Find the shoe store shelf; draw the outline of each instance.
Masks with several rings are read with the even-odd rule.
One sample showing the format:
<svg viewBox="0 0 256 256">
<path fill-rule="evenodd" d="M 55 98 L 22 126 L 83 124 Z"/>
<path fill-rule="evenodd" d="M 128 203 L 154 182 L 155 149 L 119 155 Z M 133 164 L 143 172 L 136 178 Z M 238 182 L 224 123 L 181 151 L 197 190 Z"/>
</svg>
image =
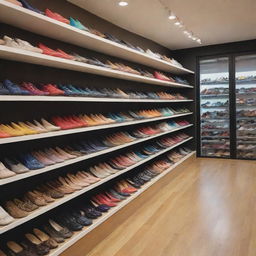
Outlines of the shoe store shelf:
<svg viewBox="0 0 256 256">
<path fill-rule="evenodd" d="M 120 176 L 120 175 L 129 171 L 153 159 L 179 146 L 180 145 L 184 144 L 184 143 L 193 139 L 193 137 L 190 137 L 178 143 L 153 155 L 133 165 L 103 179 L 85 188 L 71 194 L 67 195 L 63 198 L 55 200 L 54 202 L 46 206 L 40 208 L 32 212 L 32 213 L 25 217 L 20 219 L 17 219 L 13 222 L 5 226 L 1 227 L 0 228 L 0 234 L 2 234 L 10 230 L 43 214 L 79 196 L 99 186 L 116 177 Z"/>
<path fill-rule="evenodd" d="M 126 103 L 133 102 L 140 103 L 138 102 L 147 103 L 155 103 L 153 102 L 160 103 L 167 103 L 192 102 L 194 101 L 189 99 L 181 100 L 171 100 L 151 99 L 137 99 L 117 98 L 106 98 L 86 97 L 82 97 L 76 96 L 78 97 L 68 96 L 33 96 L 9 95 L 1 95 L 0 98 L 0 102 L 5 101 L 30 101 L 34 102 L 47 101 L 52 101 L 57 102 L 55 101 L 66 102 L 111 102 L 109 103 L 115 102 Z"/>
<path fill-rule="evenodd" d="M 193 86 L 181 84 L 173 82 L 163 81 L 158 79 L 152 78 L 147 77 L 107 68 L 88 64 L 72 60 L 65 59 L 38 53 L 36 53 L 24 50 L 1 45 L 0 46 L 0 58 L 34 64 L 63 69 L 76 71 L 81 72 L 88 73 L 120 79 L 127 80 L 149 84 L 153 84 L 161 86 L 175 87 L 180 88 L 193 88 Z"/>
<path fill-rule="evenodd" d="M 82 30 L 76 28 L 48 17 L 15 5 L 7 1 L 0 0 L 0 22 L 6 23 L 34 33 L 72 44 L 106 54 L 138 63 L 175 74 L 185 74 L 194 73 L 194 72 L 182 67 L 176 66 L 168 62 L 148 55 L 119 44 Z"/>
<path fill-rule="evenodd" d="M 66 130 L 62 130 L 45 133 L 38 134 L 32 135 L 27 135 L 14 137 L 4 138 L 0 139 L 0 144 L 14 143 L 17 142 L 32 140 L 47 138 L 52 137 L 60 136 L 85 132 L 97 130 L 127 126 L 155 121 L 170 119 L 189 115 L 193 114 L 193 112 L 189 112 L 187 113 L 179 114 L 170 116 L 153 118 L 140 120 L 124 122 L 120 123 L 110 124 L 106 125 L 92 126 L 81 128 L 72 129 Z"/>
<path fill-rule="evenodd" d="M 143 187 L 133 194 L 128 198 L 118 204 L 116 207 L 112 208 L 100 218 L 95 220 L 91 226 L 85 227 L 82 231 L 78 232 L 77 232 L 70 238 L 56 249 L 52 251 L 49 255 L 50 256 L 57 256 L 59 255 L 68 248 L 74 244 L 80 239 L 82 238 L 90 232 L 100 225 L 105 221 L 132 201 L 153 185 L 159 180 L 163 177 L 165 176 L 173 170 L 178 166 L 191 157 L 195 154 L 195 151 L 187 155 L 168 169 L 166 170 L 162 173 L 154 178 L 149 182 L 144 185 Z"/>
<path fill-rule="evenodd" d="M 190 124 L 185 126 L 181 127 L 168 131 L 148 137 L 147 138 L 139 139 L 135 141 L 106 149 L 90 154 L 75 158 L 75 159 L 68 160 L 54 165 L 48 166 L 44 168 L 27 172 L 28 173 L 18 174 L 12 177 L 3 179 L 0 179 L 0 186 L 2 185 L 11 183 L 16 181 L 21 180 L 37 175 L 44 173 L 63 167 L 76 163 L 89 159 L 105 154 L 116 151 L 123 148 L 143 142 L 151 140 L 158 137 L 162 136 L 181 130 L 185 129 L 189 127 L 193 126 L 193 124 Z"/>
</svg>

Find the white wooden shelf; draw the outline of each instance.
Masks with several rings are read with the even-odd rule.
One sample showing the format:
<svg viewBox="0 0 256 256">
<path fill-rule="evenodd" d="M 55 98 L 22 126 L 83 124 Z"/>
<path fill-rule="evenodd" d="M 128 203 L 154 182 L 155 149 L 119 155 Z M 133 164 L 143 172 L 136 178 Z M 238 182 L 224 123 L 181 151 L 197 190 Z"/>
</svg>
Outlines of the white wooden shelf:
<svg viewBox="0 0 256 256">
<path fill-rule="evenodd" d="M 48 17 L 18 6 L 4 0 L 0 0 L 0 22 L 6 23 L 34 33 L 72 44 L 99 52 L 138 63 L 175 74 L 189 74 L 194 72 L 185 68 L 176 66 L 168 62 L 148 55 L 111 41 L 82 30 L 76 28 Z"/>
<path fill-rule="evenodd" d="M 135 141 L 106 149 L 97 152 L 72 159 L 43 168 L 35 170 L 32 170 L 28 172 L 22 174 L 18 174 L 12 177 L 7 178 L 3 179 L 0 179 L 0 186 L 3 185 L 28 178 L 34 176 L 54 170 L 63 167 L 76 163 L 89 159 L 105 154 L 116 151 L 120 149 L 124 148 L 143 142 L 165 135 L 181 130 L 185 129 L 189 127 L 193 126 L 193 124 L 189 124 L 189 125 L 181 127 L 148 137 L 147 138 L 139 139 Z"/>
<path fill-rule="evenodd" d="M 180 114 L 164 117 L 160 117 L 147 119 L 118 123 L 105 125 L 93 126 L 86 127 L 73 129 L 66 130 L 62 130 L 45 133 L 31 135 L 27 135 L 14 137 L 4 138 L 0 139 L 0 144 L 14 143 L 17 142 L 32 140 L 47 138 L 66 135 L 71 134 L 73 134 L 85 132 L 97 130 L 127 126 L 143 123 L 147 123 L 149 122 L 162 120 L 171 119 L 176 117 L 180 117 L 189 115 L 193 114 L 193 112 L 189 112 L 189 113 Z"/>
<path fill-rule="evenodd" d="M 23 218 L 17 219 L 8 225 L 1 227 L 0 228 L 0 234 L 2 234 L 16 227 L 37 217 L 73 199 L 93 189 L 94 188 L 99 186 L 116 177 L 120 176 L 120 175 L 129 171 L 165 153 L 180 145 L 181 145 L 190 140 L 194 137 L 190 137 L 185 140 L 172 146 L 157 153 L 147 158 L 140 161 L 133 165 L 105 178 L 100 180 L 100 181 L 73 193 L 65 196 L 65 197 L 58 199 L 57 199 L 52 203 L 38 209 L 34 211 L 30 214 L 27 216 Z"/>
<path fill-rule="evenodd" d="M 47 101 L 52 101 L 57 102 L 55 101 L 66 102 L 103 102 L 110 103 L 115 102 L 126 103 L 133 102 L 137 103 L 141 102 L 146 103 L 170 103 L 189 102 L 193 102 L 193 100 L 188 99 L 180 100 L 150 99 L 136 99 L 116 98 L 104 98 L 90 97 L 70 96 L 38 96 L 34 95 L 30 96 L 30 95 L 26 96 L 16 95 L 0 95 L 0 102 L 5 101 L 30 101 L 34 102 Z"/>
<path fill-rule="evenodd" d="M 191 152 L 191 153 L 187 155 L 178 162 L 173 165 L 162 173 L 157 176 L 143 186 L 136 192 L 126 199 L 122 201 L 115 207 L 111 208 L 108 212 L 104 214 L 99 218 L 93 221 L 93 224 L 87 227 L 84 227 L 82 231 L 76 232 L 74 234 L 71 238 L 67 239 L 64 243 L 59 245 L 56 249 L 50 252 L 49 256 L 58 256 L 68 248 L 74 244 L 80 239 L 82 238 L 112 216 L 113 215 L 139 196 L 141 194 L 150 187 L 163 177 L 165 176 L 189 158 L 194 156 L 195 152 Z"/>
<path fill-rule="evenodd" d="M 193 88 L 193 86 L 181 84 L 173 82 L 169 82 L 134 74 L 117 70 L 109 69 L 109 68 L 92 65 L 76 61 L 47 55 L 28 51 L 21 49 L 14 48 L 2 45 L 0 45 L 0 58 L 10 60 L 39 65 L 57 68 L 68 70 L 70 70 L 98 75 L 120 79 L 127 80 L 149 84 L 152 84 L 162 86 L 182 88 Z"/>
</svg>

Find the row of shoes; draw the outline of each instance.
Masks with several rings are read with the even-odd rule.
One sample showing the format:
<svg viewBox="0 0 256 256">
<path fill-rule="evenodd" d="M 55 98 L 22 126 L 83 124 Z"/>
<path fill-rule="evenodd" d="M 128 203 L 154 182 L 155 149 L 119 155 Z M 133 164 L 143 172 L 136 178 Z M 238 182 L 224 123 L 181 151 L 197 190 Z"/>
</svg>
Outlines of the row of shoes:
<svg viewBox="0 0 256 256">
<path fill-rule="evenodd" d="M 53 19 L 70 25 L 76 28 L 81 30 L 86 31 L 100 37 L 100 38 L 104 38 L 111 41 L 132 49 L 137 51 L 148 55 L 157 59 L 160 59 L 167 62 L 179 67 L 182 67 L 182 65 L 174 59 L 161 54 L 152 52 L 150 49 L 144 50 L 141 47 L 135 46 L 128 42 L 117 38 L 113 35 L 109 33 L 103 33 L 93 28 L 87 27 L 82 24 L 79 20 L 71 17 L 68 19 L 64 17 L 58 13 L 54 12 L 47 8 L 44 13 L 38 9 L 34 7 L 25 0 L 5 0 L 19 6 L 23 6 L 23 7 L 41 14 Z"/>
<path fill-rule="evenodd" d="M 165 99 L 176 100 L 183 100 L 187 98 L 178 93 L 172 94 L 165 92 L 147 92 L 125 91 L 118 88 L 114 89 L 105 88 L 101 89 L 99 88 L 79 87 L 71 85 L 59 85 L 48 83 L 50 84 L 37 84 L 29 82 L 22 82 L 21 84 L 17 84 L 13 82 L 6 78 L 2 83 L 0 81 L 0 95 L 28 95 L 51 96 L 75 96 L 107 98 L 115 98 L 146 99 L 160 99 L 167 100 Z"/>
<path fill-rule="evenodd" d="M 201 117 L 205 119 L 215 119 L 228 118 L 229 116 L 227 111 L 209 111 L 202 113 Z"/>
<path fill-rule="evenodd" d="M 237 83 L 242 82 L 255 82 L 256 80 L 256 76 L 251 75 L 249 76 L 240 76 L 236 77 L 236 82 L 239 82 Z"/>
<path fill-rule="evenodd" d="M 58 199 L 87 187 L 96 182 L 127 168 L 132 166 L 145 159 L 185 140 L 189 137 L 187 134 L 181 133 L 174 136 L 161 138 L 154 143 L 144 146 L 140 150 L 130 151 L 128 153 L 114 157 L 105 162 L 89 167 L 87 171 L 81 171 L 69 173 L 66 174 L 42 184 L 20 196 L 21 197 L 6 201 L 3 205 L 2 213 L 5 210 L 7 215 L 12 217 L 10 218 L 3 219 L 0 225 L 9 225 L 9 220 L 13 221 L 13 218 L 22 218 L 27 216 L 40 207 L 50 204 Z"/>
<path fill-rule="evenodd" d="M 229 78 L 227 77 L 221 77 L 214 79 L 214 80 L 210 78 L 203 79 L 201 80 L 201 84 L 218 84 L 227 83 L 229 82 Z"/>
<path fill-rule="evenodd" d="M 6 138 L 8 137 L 19 136 L 37 134 L 55 131 L 62 130 L 72 129 L 90 126 L 106 125 L 108 124 L 119 123 L 137 120 L 147 119 L 159 117 L 166 117 L 174 115 L 180 113 L 186 113 L 190 111 L 187 109 L 180 109 L 176 110 L 169 108 L 163 108 L 161 109 L 144 110 L 134 111 L 130 111 L 127 113 L 111 113 L 107 115 L 99 114 L 87 114 L 89 115 L 82 114 L 78 115 L 74 115 L 63 117 L 56 116 L 52 118 L 51 122 L 46 120 L 42 118 L 41 121 L 34 120 L 31 122 L 19 122 L 17 123 L 11 122 L 11 124 L 0 124 L 0 138 Z"/>
<path fill-rule="evenodd" d="M 256 144 L 238 144 L 237 147 L 238 150 L 242 150 L 243 151 L 247 150 L 254 151 L 256 150 Z"/>
<path fill-rule="evenodd" d="M 64 162 L 87 155 L 104 150 L 108 148 L 115 147 L 135 141 L 140 139 L 145 138 L 178 128 L 190 124 L 185 120 L 181 120 L 174 122 L 176 121 L 163 122 L 153 126 L 147 126 L 136 129 L 130 132 L 117 132 L 97 139 L 84 141 L 80 139 L 79 141 L 70 142 L 69 145 L 51 147 L 38 150 L 34 150 L 30 152 L 19 154 L 15 156 L 13 155 L 5 158 L 0 163 L 0 180 L 33 170 L 41 169 L 42 168 Z"/>
<path fill-rule="evenodd" d="M 237 94 L 255 94 L 256 92 L 256 88 L 254 87 L 246 87 L 248 88 L 240 87 L 242 88 L 237 88 L 236 91 Z"/>
<path fill-rule="evenodd" d="M 228 95 L 229 93 L 229 88 L 224 88 L 218 87 L 220 88 L 212 88 L 204 89 L 201 91 L 201 95 L 205 96 L 206 95 Z"/>
<path fill-rule="evenodd" d="M 90 198 L 85 200 L 82 199 L 73 206 L 72 210 L 60 211 L 56 212 L 53 217 L 49 219 L 37 227 L 32 229 L 25 233 L 23 238 L 19 242 L 10 240 L 4 243 L 0 251 L 0 256 L 36 256 L 47 255 L 52 250 L 56 248 L 67 239 L 71 238 L 75 232 L 81 231 L 85 227 L 91 225 L 95 220 L 99 218 L 105 213 L 109 211 L 127 198 L 141 189 L 147 183 L 179 161 L 191 152 L 191 150 L 186 148 L 179 148 L 181 149 L 169 153 L 163 158 L 147 166 L 142 170 L 138 172 L 130 174 L 127 178 L 122 178 L 113 185 L 94 195 Z M 2 218 L 3 219 L 6 212 L 0 212 L 0 223 Z M 13 218 L 10 215 L 9 218 Z"/>
<path fill-rule="evenodd" d="M 242 105 L 247 106 L 256 106 L 256 98 L 238 98 L 240 97 L 236 98 L 236 104 L 239 106 L 244 106 Z"/>
<path fill-rule="evenodd" d="M 90 58 L 79 55 L 75 53 L 69 54 L 60 49 L 54 50 L 41 43 L 38 44 L 38 47 L 33 46 L 28 42 L 24 40 L 17 38 L 12 38 L 8 36 L 4 36 L 3 39 L 0 39 L 0 44 L 10 47 L 43 54 L 52 56 L 66 59 L 76 61 L 106 68 L 116 70 L 133 74 L 138 75 L 145 76 L 150 78 L 154 78 L 160 80 L 179 83 L 188 85 L 187 81 L 181 78 L 177 77 L 172 77 L 156 70 L 153 74 L 147 71 L 130 67 L 121 63 L 114 63 L 108 60 L 104 62 L 99 60 L 95 58 Z"/>
<path fill-rule="evenodd" d="M 203 144 L 202 149 L 206 149 L 211 151 L 214 150 L 215 150 L 216 153 L 216 150 L 228 150 L 230 149 L 230 145 L 229 141 L 225 140 L 222 140 L 217 143 L 209 143 L 209 141 L 205 141 L 201 144 Z"/>
<path fill-rule="evenodd" d="M 256 117 L 256 110 L 239 110 L 241 111 L 237 111 L 237 117 Z"/>
<path fill-rule="evenodd" d="M 237 158 L 252 159 L 256 159 L 256 153 L 254 152 L 250 152 L 238 151 L 237 156 L 239 157 Z"/>
<path fill-rule="evenodd" d="M 204 137 L 211 137 L 215 138 L 213 137 L 217 138 L 216 137 L 221 139 L 221 137 L 229 137 L 229 132 L 227 131 L 220 131 L 214 130 L 216 131 L 207 132 L 209 131 L 202 131 L 202 132 L 201 136 Z"/>
<path fill-rule="evenodd" d="M 220 149 L 216 150 L 209 150 L 208 152 L 208 150 L 202 153 L 206 156 L 210 156 L 219 157 L 226 157 L 230 156 L 230 151 L 228 150 L 223 149 Z"/>
<path fill-rule="evenodd" d="M 213 108 L 220 107 L 224 107 L 228 106 L 229 102 L 229 100 L 225 100 L 227 101 L 222 101 L 212 102 L 208 101 L 204 103 L 201 104 L 201 107 L 206 108 Z"/>
</svg>

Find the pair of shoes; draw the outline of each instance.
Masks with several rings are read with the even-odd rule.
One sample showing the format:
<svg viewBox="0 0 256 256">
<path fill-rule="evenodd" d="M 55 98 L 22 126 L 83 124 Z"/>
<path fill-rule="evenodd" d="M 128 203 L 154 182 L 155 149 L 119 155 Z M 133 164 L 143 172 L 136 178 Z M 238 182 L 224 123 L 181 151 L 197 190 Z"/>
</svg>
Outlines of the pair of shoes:
<svg viewBox="0 0 256 256">
<path fill-rule="evenodd" d="M 66 53 L 60 49 L 54 50 L 48 47 L 41 43 L 39 43 L 38 46 L 42 51 L 42 53 L 48 55 L 61 58 L 72 60 L 74 60 L 74 57 Z"/>
<path fill-rule="evenodd" d="M 47 8 L 45 11 L 45 15 L 51 18 L 64 23 L 69 24 L 70 24 L 69 20 L 65 18 L 59 14 L 55 12 L 53 12 Z"/>
<path fill-rule="evenodd" d="M 26 41 L 19 39 L 18 38 L 14 39 L 5 35 L 3 38 L 4 44 L 6 46 L 10 47 L 24 50 L 29 51 L 31 51 L 37 53 L 42 53 L 43 51 L 37 47 L 35 47 Z"/>
</svg>

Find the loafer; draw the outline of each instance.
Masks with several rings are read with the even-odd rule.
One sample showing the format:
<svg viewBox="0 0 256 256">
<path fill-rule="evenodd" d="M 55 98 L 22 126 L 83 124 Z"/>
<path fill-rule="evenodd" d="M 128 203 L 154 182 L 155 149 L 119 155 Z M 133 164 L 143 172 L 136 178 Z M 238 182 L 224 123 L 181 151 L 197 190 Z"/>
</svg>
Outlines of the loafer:
<svg viewBox="0 0 256 256">
<path fill-rule="evenodd" d="M 76 218 L 70 215 L 67 215 L 69 216 L 62 214 L 64 215 L 58 216 L 58 223 L 59 223 L 64 226 L 68 228 L 69 230 L 74 231 L 80 231 L 83 227 L 83 225 L 82 225 L 76 221 Z"/>
</svg>

